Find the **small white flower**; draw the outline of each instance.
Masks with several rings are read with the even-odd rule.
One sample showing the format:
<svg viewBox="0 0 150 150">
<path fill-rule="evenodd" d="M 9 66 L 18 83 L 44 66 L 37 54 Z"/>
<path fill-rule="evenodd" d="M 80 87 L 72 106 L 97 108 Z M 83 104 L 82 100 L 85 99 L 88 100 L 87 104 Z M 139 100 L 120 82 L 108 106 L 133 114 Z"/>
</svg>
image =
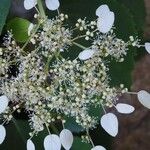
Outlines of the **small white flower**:
<svg viewBox="0 0 150 150">
<path fill-rule="evenodd" d="M 132 113 L 135 109 L 133 106 L 127 104 L 119 103 L 116 105 L 116 108 L 119 113 L 128 114 Z"/>
<path fill-rule="evenodd" d="M 53 134 L 46 136 L 44 140 L 44 146 L 45 150 L 61 150 L 61 144 L 59 136 L 55 135 L 56 134 Z"/>
<path fill-rule="evenodd" d="M 31 22 L 28 28 L 28 36 L 32 35 L 31 34 L 32 29 L 33 31 L 34 26 L 33 22 L 32 24 Z"/>
<path fill-rule="evenodd" d="M 60 4 L 58 0 L 45 0 L 46 5 L 48 9 L 54 11 L 52 10 L 57 10 L 59 8 Z"/>
<path fill-rule="evenodd" d="M 29 139 L 27 141 L 27 150 L 35 150 L 35 146 L 33 142 Z"/>
<path fill-rule="evenodd" d="M 138 97 L 138 99 L 141 104 L 149 109 L 150 109 L 150 94 L 146 91 L 143 90 L 139 91 L 137 95 Z"/>
<path fill-rule="evenodd" d="M 79 56 L 78 56 L 80 60 L 86 60 L 92 57 L 95 52 L 96 51 L 89 49 L 87 49 L 79 53 Z"/>
<path fill-rule="evenodd" d="M 3 113 L 7 107 L 8 105 L 9 100 L 8 100 L 7 96 L 3 95 L 1 96 L 0 97 L 0 113 Z"/>
<path fill-rule="evenodd" d="M 60 5 L 59 0 L 45 0 L 46 5 L 48 9 L 54 11 L 52 10 L 57 10 L 58 9 Z M 37 0 L 24 0 L 24 5 L 25 9 L 29 10 L 30 9 L 31 9 L 36 6 L 37 2 Z"/>
<path fill-rule="evenodd" d="M 102 146 L 98 145 L 98 146 L 93 147 L 91 150 L 107 150 Z"/>
<path fill-rule="evenodd" d="M 37 0 L 24 0 L 24 8 L 27 10 L 29 10 L 36 6 L 37 2 Z"/>
<path fill-rule="evenodd" d="M 114 137 L 118 134 L 118 120 L 116 116 L 117 115 L 115 115 L 112 113 L 108 113 L 106 114 L 101 117 L 101 122 L 100 120 L 101 124 L 101 125 L 107 133 Z"/>
<path fill-rule="evenodd" d="M 148 41 L 147 43 L 146 41 L 145 46 L 146 51 L 150 54 L 150 43 Z"/>
<path fill-rule="evenodd" d="M 60 134 L 60 139 L 61 143 L 66 150 L 69 150 L 71 147 L 73 143 L 73 135 L 71 131 L 66 129 L 63 129 Z"/>
<path fill-rule="evenodd" d="M 6 136 L 6 130 L 3 125 L 0 125 L 0 144 L 2 144 Z"/>
<path fill-rule="evenodd" d="M 99 6 L 96 11 L 96 16 L 100 17 L 104 16 L 103 17 L 105 17 L 105 15 L 107 15 L 110 11 L 109 7 L 107 7 L 109 6 L 105 4 L 100 6 Z"/>
</svg>

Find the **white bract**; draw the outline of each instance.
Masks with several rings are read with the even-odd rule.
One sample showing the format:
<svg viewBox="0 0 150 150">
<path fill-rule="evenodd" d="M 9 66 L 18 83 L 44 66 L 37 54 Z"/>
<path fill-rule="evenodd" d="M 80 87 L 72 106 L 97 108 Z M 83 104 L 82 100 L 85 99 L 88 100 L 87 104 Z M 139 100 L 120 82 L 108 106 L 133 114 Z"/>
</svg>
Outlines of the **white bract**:
<svg viewBox="0 0 150 150">
<path fill-rule="evenodd" d="M 79 56 L 78 56 L 80 60 L 86 60 L 92 57 L 95 52 L 94 50 L 87 49 L 79 53 Z"/>
<path fill-rule="evenodd" d="M 46 5 L 49 10 L 57 10 L 59 8 L 60 4 L 58 0 L 45 0 Z"/>
<path fill-rule="evenodd" d="M 91 150 L 107 150 L 102 146 L 98 145 L 98 146 L 93 147 Z"/>
<path fill-rule="evenodd" d="M 145 46 L 146 51 L 150 54 L 150 43 L 148 41 L 147 43 L 146 41 Z"/>
<path fill-rule="evenodd" d="M 7 107 L 8 105 L 9 100 L 8 100 L 7 96 L 3 95 L 1 96 L 0 97 L 0 113 L 3 113 Z"/>
<path fill-rule="evenodd" d="M 143 90 L 139 91 L 137 95 L 138 97 L 138 99 L 141 104 L 149 109 L 150 109 L 150 94 L 146 91 Z"/>
<path fill-rule="evenodd" d="M 24 8 L 27 10 L 29 10 L 36 6 L 37 2 L 37 0 L 24 0 Z"/>
<path fill-rule="evenodd" d="M 103 17 L 105 17 L 105 15 L 107 15 L 110 11 L 109 7 L 105 4 L 100 6 L 99 6 L 96 11 L 96 16 L 100 17 L 104 16 Z"/>
<path fill-rule="evenodd" d="M 55 135 L 56 134 L 53 134 L 46 136 L 44 140 L 44 146 L 45 150 L 61 150 L 61 144 L 59 136 Z"/>
<path fill-rule="evenodd" d="M 31 22 L 28 28 L 28 36 L 32 35 L 31 34 L 32 29 L 33 31 L 34 26 L 33 22 L 32 24 Z"/>
<path fill-rule="evenodd" d="M 27 142 L 27 150 L 35 150 L 35 146 L 33 142 L 31 141 L 33 140 L 28 139 Z"/>
<path fill-rule="evenodd" d="M 4 140 L 6 136 L 6 130 L 3 125 L 0 125 L 0 143 L 1 145 Z"/>
<path fill-rule="evenodd" d="M 45 0 L 46 7 L 50 10 L 53 10 L 51 11 L 56 10 L 59 8 L 60 4 L 58 0 Z M 37 0 L 24 0 L 24 5 L 25 9 L 29 10 L 36 6 L 37 2 Z"/>
<path fill-rule="evenodd" d="M 112 113 L 108 113 L 106 114 L 101 117 L 101 122 L 100 120 L 101 124 L 101 125 L 107 133 L 114 137 L 118 134 L 118 120 L 116 116 L 117 115 L 115 115 Z"/>
<path fill-rule="evenodd" d="M 61 143 L 66 150 L 69 150 L 71 147 L 73 143 L 73 135 L 71 131 L 66 129 L 63 129 L 60 134 L 60 139 Z"/>
<path fill-rule="evenodd" d="M 133 106 L 127 104 L 119 103 L 116 105 L 116 108 L 119 113 L 128 114 L 132 113 L 135 109 Z"/>
<path fill-rule="evenodd" d="M 110 11 L 108 6 L 106 5 L 101 5 L 96 11 L 96 15 L 98 16 L 97 25 L 99 31 L 103 33 L 107 33 L 112 27 L 114 23 L 115 17 L 114 13 L 111 11 Z"/>
</svg>

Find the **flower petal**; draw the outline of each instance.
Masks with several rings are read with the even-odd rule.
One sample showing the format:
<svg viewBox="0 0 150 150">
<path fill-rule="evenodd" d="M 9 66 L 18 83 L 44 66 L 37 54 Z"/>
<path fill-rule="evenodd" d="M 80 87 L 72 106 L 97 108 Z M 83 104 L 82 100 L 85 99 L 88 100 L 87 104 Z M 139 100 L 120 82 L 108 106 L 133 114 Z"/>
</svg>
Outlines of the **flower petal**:
<svg viewBox="0 0 150 150">
<path fill-rule="evenodd" d="M 150 43 L 148 41 L 147 43 L 146 41 L 145 46 L 146 51 L 150 54 Z"/>
<path fill-rule="evenodd" d="M 115 115 L 112 113 L 108 113 L 104 115 L 101 117 L 101 125 L 107 133 L 114 137 L 118 134 L 118 120 L 116 116 L 117 115 Z"/>
<path fill-rule="evenodd" d="M 32 29 L 33 31 L 34 26 L 33 22 L 32 24 L 31 22 L 28 28 L 28 36 L 32 35 L 31 34 Z"/>
<path fill-rule="evenodd" d="M 0 113 L 3 113 L 7 107 L 8 105 L 9 100 L 8 100 L 7 96 L 3 95 L 1 96 L 0 97 Z"/>
<path fill-rule="evenodd" d="M 128 114 L 132 113 L 135 109 L 133 106 L 127 104 L 119 103 L 116 105 L 116 108 L 119 113 Z"/>
<path fill-rule="evenodd" d="M 2 125 L 0 125 L 0 144 L 2 144 L 6 136 L 6 130 L 4 126 Z"/>
<path fill-rule="evenodd" d="M 78 56 L 80 60 L 86 60 L 92 57 L 95 52 L 94 50 L 87 49 L 83 51 L 78 55 L 80 56 Z"/>
<path fill-rule="evenodd" d="M 31 141 L 33 140 L 28 139 L 27 142 L 27 150 L 35 150 L 35 146 L 33 142 Z"/>
<path fill-rule="evenodd" d="M 46 136 L 44 140 L 44 146 L 45 150 L 61 150 L 61 144 L 59 136 L 55 135 L 56 134 L 53 134 Z"/>
<path fill-rule="evenodd" d="M 37 2 L 37 0 L 24 0 L 24 8 L 27 10 L 29 10 L 36 6 Z"/>
<path fill-rule="evenodd" d="M 98 146 L 93 147 L 91 150 L 107 150 L 102 146 L 98 145 Z"/>
<path fill-rule="evenodd" d="M 66 129 L 63 129 L 60 134 L 60 139 L 61 143 L 66 150 L 69 150 L 71 147 L 73 143 L 73 135 L 71 131 Z"/>
<path fill-rule="evenodd" d="M 105 4 L 100 6 L 96 9 L 96 16 L 101 17 L 105 17 L 106 14 L 110 12 L 110 10 L 108 6 L 108 5 Z"/>
<path fill-rule="evenodd" d="M 150 109 L 150 94 L 146 91 L 143 90 L 139 91 L 137 95 L 138 97 L 139 102 L 143 105 L 149 109 Z"/>
<path fill-rule="evenodd" d="M 114 24 L 115 16 L 113 12 L 109 12 L 109 13 L 104 16 L 106 17 L 99 17 L 97 23 L 98 30 L 103 33 L 105 33 L 109 32 L 113 25 Z"/>
<path fill-rule="evenodd" d="M 54 11 L 52 10 L 57 10 L 58 9 L 60 5 L 59 0 L 45 0 L 46 6 L 48 9 Z"/>
</svg>

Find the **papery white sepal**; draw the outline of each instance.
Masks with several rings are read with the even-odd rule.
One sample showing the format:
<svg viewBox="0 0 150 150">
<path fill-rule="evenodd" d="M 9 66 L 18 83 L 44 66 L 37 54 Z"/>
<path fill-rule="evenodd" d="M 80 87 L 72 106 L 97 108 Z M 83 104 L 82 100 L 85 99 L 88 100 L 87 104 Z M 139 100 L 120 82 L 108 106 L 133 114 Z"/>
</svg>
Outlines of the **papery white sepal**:
<svg viewBox="0 0 150 150">
<path fill-rule="evenodd" d="M 52 10 L 57 10 L 58 9 L 60 5 L 59 0 L 45 0 L 46 6 L 48 9 L 54 11 Z"/>
<path fill-rule="evenodd" d="M 107 150 L 102 146 L 98 145 L 94 147 L 90 150 Z"/>
<path fill-rule="evenodd" d="M 83 50 L 85 51 L 80 52 L 78 57 L 79 57 L 80 60 L 86 60 L 92 57 L 95 52 L 94 50 L 88 49 Z"/>
<path fill-rule="evenodd" d="M 33 22 L 32 24 L 31 22 L 28 28 L 28 36 L 32 35 L 31 34 L 32 29 L 33 31 L 34 26 Z"/>
<path fill-rule="evenodd" d="M 0 144 L 2 144 L 6 136 L 6 130 L 4 126 L 2 125 L 0 125 Z"/>
<path fill-rule="evenodd" d="M 105 33 L 109 32 L 111 29 L 114 23 L 115 17 L 114 13 L 112 12 L 110 12 L 106 14 L 105 17 L 99 17 L 97 21 L 97 27 L 100 32 Z"/>
<path fill-rule="evenodd" d="M 27 142 L 27 150 L 35 150 L 35 146 L 31 139 L 28 139 Z"/>
<path fill-rule="evenodd" d="M 128 114 L 132 113 L 135 109 L 133 106 L 126 104 L 122 103 L 118 103 L 116 106 L 116 108 L 119 113 Z"/>
<path fill-rule="evenodd" d="M 36 6 L 37 2 L 37 0 L 24 0 L 24 8 L 27 10 L 29 10 Z"/>
<path fill-rule="evenodd" d="M 3 95 L 1 96 L 0 97 L 0 113 L 3 113 L 7 107 L 9 102 L 9 98 L 8 100 L 7 96 Z"/>
<path fill-rule="evenodd" d="M 150 93 L 146 92 L 148 91 L 142 90 L 138 92 L 137 95 L 138 99 L 141 104 L 149 109 L 150 109 Z"/>
<path fill-rule="evenodd" d="M 72 147 L 73 141 L 73 135 L 71 131 L 67 129 L 63 129 L 60 134 L 60 139 L 62 146 L 66 149 L 64 150 L 68 150 Z"/>
<path fill-rule="evenodd" d="M 146 41 L 145 46 L 146 51 L 150 54 L 150 43 L 148 41 L 147 43 Z"/>
<path fill-rule="evenodd" d="M 96 16 L 101 17 L 105 17 L 105 15 L 107 15 L 110 11 L 109 7 L 107 7 L 109 6 L 105 4 L 100 6 L 96 9 Z"/>
<path fill-rule="evenodd" d="M 101 125 L 107 133 L 114 137 L 118 134 L 118 120 L 116 116 L 117 115 L 115 115 L 112 113 L 108 113 L 106 114 L 101 117 L 101 122 L 100 120 Z"/>
<path fill-rule="evenodd" d="M 53 134 L 46 136 L 44 140 L 44 149 L 47 150 L 61 150 L 61 144 L 59 136 L 55 135 L 56 134 Z"/>
</svg>

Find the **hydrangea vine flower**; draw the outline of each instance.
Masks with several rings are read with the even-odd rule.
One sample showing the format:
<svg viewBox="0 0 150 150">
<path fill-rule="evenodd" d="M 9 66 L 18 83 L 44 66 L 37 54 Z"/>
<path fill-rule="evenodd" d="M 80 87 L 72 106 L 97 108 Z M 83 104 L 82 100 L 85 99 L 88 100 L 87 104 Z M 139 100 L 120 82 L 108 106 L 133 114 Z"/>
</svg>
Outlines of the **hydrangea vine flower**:
<svg viewBox="0 0 150 150">
<path fill-rule="evenodd" d="M 53 10 L 51 11 L 56 10 L 59 8 L 60 4 L 58 0 L 45 0 L 46 7 L 50 10 Z M 37 5 L 37 0 L 24 0 L 24 5 L 25 9 L 29 10 L 30 9 L 31 9 Z"/>
<path fill-rule="evenodd" d="M 35 150 L 35 146 L 31 139 L 35 133 L 42 132 L 46 127 L 48 134 L 44 139 L 43 145 L 45 150 L 60 150 L 62 146 L 66 150 L 72 149 L 73 141 L 73 135 L 71 131 L 65 128 L 64 122 L 69 121 L 65 118 L 72 117 L 86 132 L 86 142 L 90 141 L 93 146 L 92 150 L 106 150 L 103 146 L 94 144 L 88 130 L 93 128 L 97 125 L 98 121 L 97 117 L 99 117 L 100 123 L 103 129 L 110 135 L 114 137 L 118 134 L 118 130 L 119 124 L 117 116 L 113 113 L 107 112 L 107 107 L 116 109 L 121 114 L 131 114 L 136 109 L 132 106 L 124 103 L 118 103 L 119 97 L 125 93 L 128 94 L 136 94 L 140 103 L 150 109 L 150 95 L 147 91 L 129 92 L 122 83 L 119 87 L 114 87 L 110 86 L 109 66 L 106 62 L 106 60 L 114 59 L 118 62 L 123 62 L 130 46 L 140 47 L 139 41 L 137 37 L 130 36 L 128 41 L 125 41 L 117 37 L 113 28 L 115 18 L 114 11 L 113 13 L 105 3 L 96 9 L 97 20 L 96 21 L 79 18 L 73 28 L 68 26 L 65 22 L 68 18 L 68 14 L 59 14 L 54 18 L 50 18 L 46 17 L 43 19 L 40 13 L 35 15 L 36 22 L 33 26 L 32 22 L 28 28 L 29 41 L 22 46 L 18 45 L 11 32 L 9 32 L 0 51 L 0 62 L 1 66 L 0 71 L 0 113 L 4 121 L 0 126 L 0 144 L 4 141 L 6 134 L 4 124 L 12 119 L 14 111 L 20 112 L 20 108 L 24 108 L 29 114 L 29 124 L 33 130 L 26 144 L 27 150 Z M 75 59 L 71 59 L 63 57 L 62 52 L 70 53 L 71 46 L 75 46 L 83 49 Z M 48 9 L 53 10 L 57 10 L 60 4 L 58 0 L 45 0 L 45 3 Z M 50 133 L 51 124 L 55 124 L 56 121 L 62 125 L 62 130 L 59 135 Z M 88 111 L 95 106 L 104 110 L 104 115 L 95 117 Z M 37 4 L 37 0 L 24 0 L 24 7 L 28 10 L 36 6 Z M 15 63 L 18 70 L 15 77 L 10 75 L 9 68 Z M 88 48 L 77 42 L 80 38 L 89 42 L 90 46 Z M 148 52 L 150 52 L 150 43 L 145 43 L 145 47 Z M 28 44 L 32 44 L 32 50 L 28 48 Z M 78 35 L 74 34 L 74 30 L 81 33 Z M 41 10 L 37 8 L 38 12 Z M 8 104 L 10 100 L 11 105 Z"/>
<path fill-rule="evenodd" d="M 0 125 L 0 144 L 2 144 L 6 136 L 6 130 L 4 126 L 2 125 Z"/>
<path fill-rule="evenodd" d="M 114 137 L 118 134 L 118 120 L 115 114 L 112 113 L 108 113 L 106 114 L 101 117 L 101 122 L 100 120 L 101 124 L 101 125 L 107 133 Z"/>
<path fill-rule="evenodd" d="M 100 32 L 105 33 L 109 32 L 112 27 L 114 23 L 115 17 L 114 12 L 110 11 L 109 7 L 106 5 L 101 5 L 98 9 L 97 7 L 96 13 L 97 17 L 98 15 L 97 26 Z"/>
<path fill-rule="evenodd" d="M 0 114 L 4 112 L 8 105 L 9 100 L 8 100 L 7 96 L 3 95 L 1 96 L 0 97 Z"/>
<path fill-rule="evenodd" d="M 142 90 L 137 93 L 138 99 L 141 104 L 149 109 L 150 109 L 150 95 L 147 91 L 143 90 Z"/>
<path fill-rule="evenodd" d="M 28 139 L 27 142 L 27 150 L 35 150 L 35 146 L 31 139 Z"/>
<path fill-rule="evenodd" d="M 94 147 L 90 150 L 107 150 L 102 146 L 98 145 Z"/>
<path fill-rule="evenodd" d="M 60 134 L 60 139 L 62 146 L 66 149 L 64 150 L 68 150 L 72 147 L 73 141 L 73 135 L 71 131 L 67 129 L 63 129 Z"/>
<path fill-rule="evenodd" d="M 44 146 L 45 150 L 51 150 L 49 149 L 54 150 L 61 150 L 61 144 L 59 136 L 54 134 L 53 134 L 46 136 L 44 140 Z"/>
<path fill-rule="evenodd" d="M 150 43 L 148 41 L 147 43 L 146 41 L 145 46 L 146 51 L 150 54 Z"/>
</svg>

